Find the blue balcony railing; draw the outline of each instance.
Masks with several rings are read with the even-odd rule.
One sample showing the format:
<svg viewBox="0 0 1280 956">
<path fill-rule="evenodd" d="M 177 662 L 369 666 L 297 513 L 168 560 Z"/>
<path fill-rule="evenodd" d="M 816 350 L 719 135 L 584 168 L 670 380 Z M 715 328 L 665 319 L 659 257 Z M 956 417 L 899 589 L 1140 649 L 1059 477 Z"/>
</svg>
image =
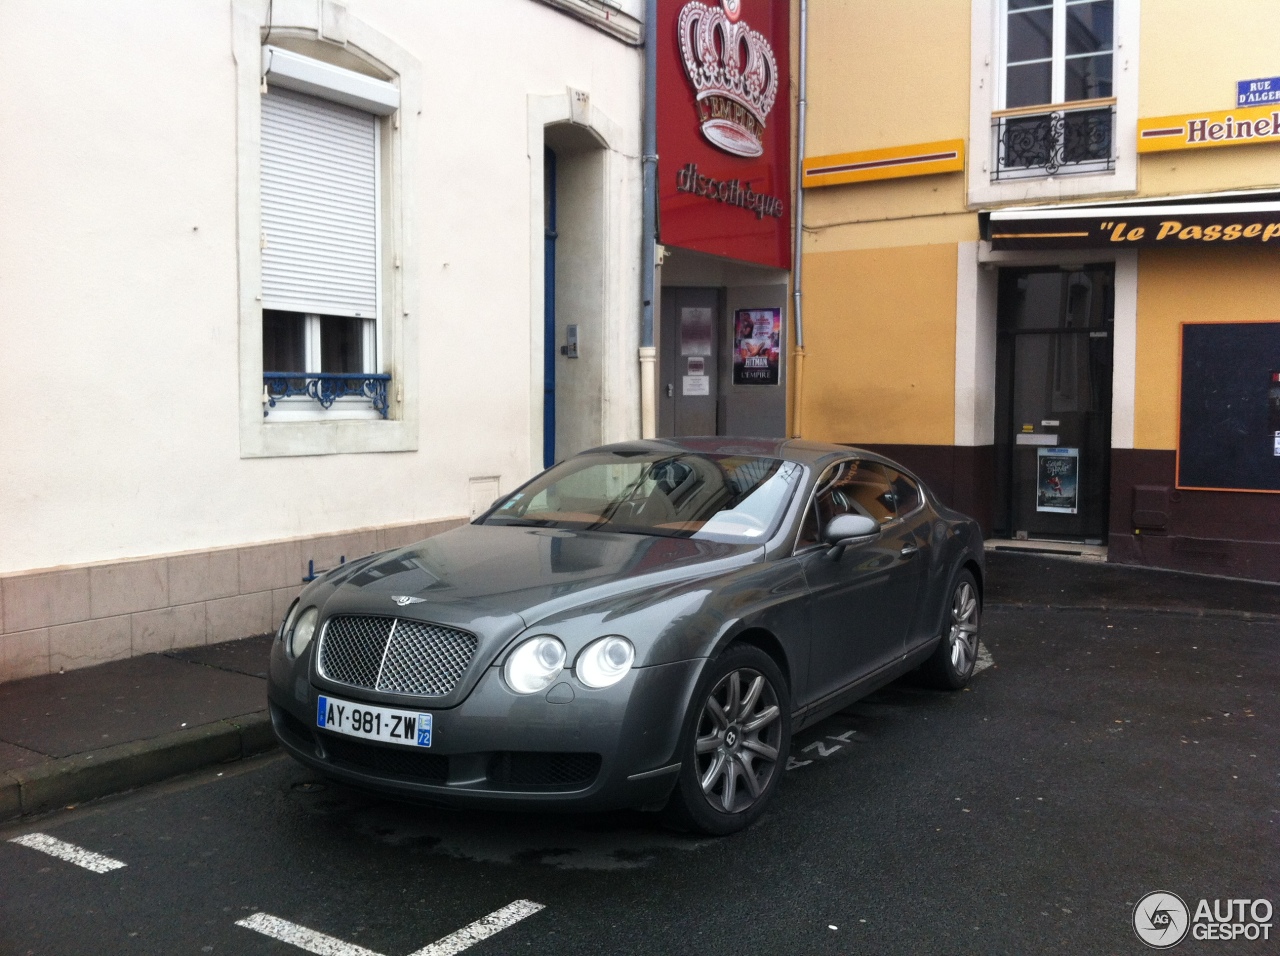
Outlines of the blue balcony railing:
<svg viewBox="0 0 1280 956">
<path fill-rule="evenodd" d="M 365 398 L 385 419 L 388 414 L 388 385 L 392 376 L 387 374 L 265 372 L 263 376 L 264 386 L 264 418 L 279 400 L 292 397 L 306 396 L 328 409 L 340 398 Z"/>
</svg>

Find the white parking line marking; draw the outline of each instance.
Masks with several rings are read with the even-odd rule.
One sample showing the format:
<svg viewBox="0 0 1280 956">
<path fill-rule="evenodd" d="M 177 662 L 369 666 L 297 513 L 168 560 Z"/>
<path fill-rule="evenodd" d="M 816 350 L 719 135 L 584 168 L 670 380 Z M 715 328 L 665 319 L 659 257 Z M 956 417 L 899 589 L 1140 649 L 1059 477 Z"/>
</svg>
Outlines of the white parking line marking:
<svg viewBox="0 0 1280 956">
<path fill-rule="evenodd" d="M 125 863 L 84 849 L 42 833 L 32 833 L 10 839 L 9 842 L 25 846 L 74 864 L 93 872 L 101 874 L 125 867 Z"/>
<path fill-rule="evenodd" d="M 238 921 L 235 925 L 250 929 L 319 956 L 382 956 L 373 951 L 265 913 L 260 912 Z M 410 956 L 454 956 L 481 941 L 544 909 L 544 905 L 526 900 L 518 900 L 415 952 Z"/>
<path fill-rule="evenodd" d="M 844 743 L 848 743 L 850 738 L 857 730 L 849 730 L 840 735 L 828 735 L 828 739 L 838 740 Z"/>
<path fill-rule="evenodd" d="M 247 928 L 320 956 L 381 956 L 375 952 L 265 913 L 260 912 L 236 922 L 236 925 Z"/>
<path fill-rule="evenodd" d="M 973 673 L 976 674 L 990 667 L 994 666 L 994 661 L 990 653 L 985 644 L 980 643 L 979 646 L 977 660 L 974 667 Z"/>
<path fill-rule="evenodd" d="M 413 956 L 453 956 L 464 951 L 474 944 L 511 926 L 523 919 L 545 909 L 542 904 L 526 900 L 517 900 L 471 924 L 410 955 Z"/>
<path fill-rule="evenodd" d="M 808 752 L 816 748 L 819 756 L 824 758 L 841 749 L 841 745 L 828 746 L 821 741 L 816 741 L 802 748 L 803 752 Z"/>
</svg>

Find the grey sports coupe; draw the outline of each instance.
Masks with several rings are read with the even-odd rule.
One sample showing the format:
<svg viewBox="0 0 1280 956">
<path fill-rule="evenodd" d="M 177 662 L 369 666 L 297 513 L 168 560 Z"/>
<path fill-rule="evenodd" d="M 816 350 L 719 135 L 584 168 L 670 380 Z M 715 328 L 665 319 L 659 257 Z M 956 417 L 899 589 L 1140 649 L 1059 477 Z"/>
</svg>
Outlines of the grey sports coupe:
<svg viewBox="0 0 1280 956">
<path fill-rule="evenodd" d="M 284 748 L 301 762 L 341 781 L 403 797 L 471 806 L 586 809 L 633 807 L 664 810 L 676 825 L 720 835 L 746 827 L 764 811 L 786 767 L 791 735 L 913 668 L 944 689 L 965 686 L 975 667 L 984 566 L 982 534 L 974 521 L 943 506 L 907 469 L 867 451 L 813 442 L 718 438 L 633 442 L 592 449 L 546 470 L 468 525 L 404 548 L 363 558 L 326 573 L 308 586 L 289 610 L 272 649 L 269 690 L 272 725 Z"/>
</svg>

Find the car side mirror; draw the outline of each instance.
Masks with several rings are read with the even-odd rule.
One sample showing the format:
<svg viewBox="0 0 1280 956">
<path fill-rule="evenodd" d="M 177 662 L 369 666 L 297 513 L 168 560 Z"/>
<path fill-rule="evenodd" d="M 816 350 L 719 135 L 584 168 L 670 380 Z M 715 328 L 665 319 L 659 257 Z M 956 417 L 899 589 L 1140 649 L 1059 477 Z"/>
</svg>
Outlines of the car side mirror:
<svg viewBox="0 0 1280 956">
<path fill-rule="evenodd" d="M 823 540 L 831 549 L 830 554 L 833 559 L 839 559 L 846 547 L 859 545 L 873 540 L 879 536 L 881 531 L 879 523 L 870 517 L 858 514 L 843 514 L 835 517 L 828 523 L 823 534 Z"/>
</svg>

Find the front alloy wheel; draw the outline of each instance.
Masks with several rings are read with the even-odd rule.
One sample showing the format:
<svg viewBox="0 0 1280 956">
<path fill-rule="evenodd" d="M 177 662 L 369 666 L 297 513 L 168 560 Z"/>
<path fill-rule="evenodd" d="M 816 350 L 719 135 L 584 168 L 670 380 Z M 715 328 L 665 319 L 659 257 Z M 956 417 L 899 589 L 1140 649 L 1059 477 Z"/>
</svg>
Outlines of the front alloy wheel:
<svg viewBox="0 0 1280 956">
<path fill-rule="evenodd" d="M 688 758 L 684 761 L 667 815 L 679 826 L 719 835 L 734 832 L 749 825 L 762 813 L 784 770 L 790 741 L 790 704 L 786 685 L 773 659 L 754 646 L 736 644 L 710 665 L 691 704 L 686 734 Z"/>
<path fill-rule="evenodd" d="M 762 795 L 777 769 L 781 720 L 776 691 L 759 671 L 743 668 L 729 673 L 717 684 L 705 701 L 699 722 L 695 744 L 697 772 L 702 792 L 713 808 L 728 813 L 744 812 Z"/>
</svg>

